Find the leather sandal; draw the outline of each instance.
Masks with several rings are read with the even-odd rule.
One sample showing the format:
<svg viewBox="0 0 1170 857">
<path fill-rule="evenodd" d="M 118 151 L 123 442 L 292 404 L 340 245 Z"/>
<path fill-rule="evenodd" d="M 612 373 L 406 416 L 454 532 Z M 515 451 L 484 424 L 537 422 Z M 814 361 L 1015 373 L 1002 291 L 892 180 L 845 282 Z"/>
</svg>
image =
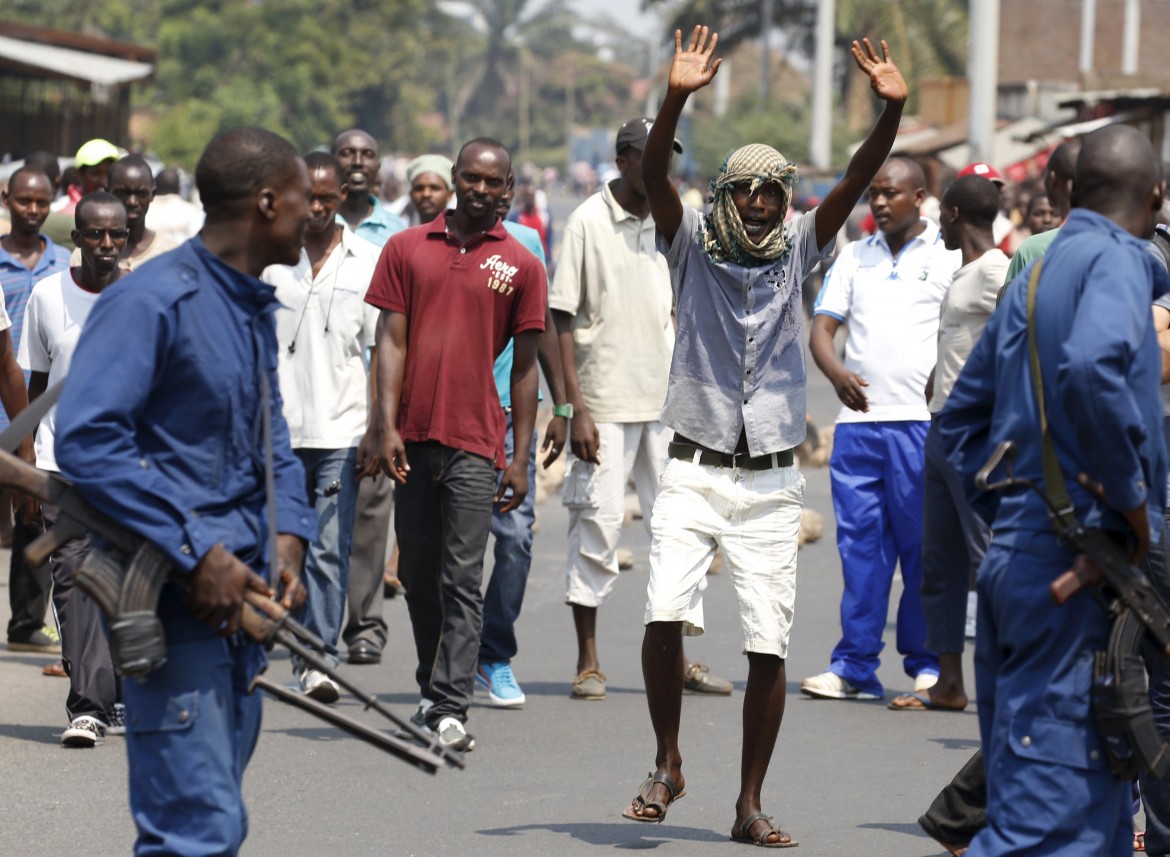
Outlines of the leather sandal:
<svg viewBox="0 0 1170 857">
<path fill-rule="evenodd" d="M 640 786 L 637 795 L 632 799 L 631 804 L 622 814 L 624 818 L 641 822 L 660 823 L 665 819 L 669 806 L 685 796 L 685 789 L 680 791 L 673 779 L 667 774 L 648 774 L 647 778 Z M 666 802 L 648 800 L 650 793 L 655 784 L 660 784 L 667 789 L 669 796 Z M 657 814 L 653 816 L 647 816 L 643 813 L 648 809 L 653 809 Z"/>
<path fill-rule="evenodd" d="M 764 813 L 759 812 L 749 816 L 740 823 L 733 826 L 730 838 L 737 843 L 754 845 L 758 847 L 771 848 L 785 848 L 797 846 L 799 843 L 791 838 L 786 832 L 772 823 L 772 819 Z M 758 837 L 752 837 L 748 832 L 755 823 L 762 820 L 768 823 L 768 827 Z M 775 835 L 778 841 L 769 841 L 769 837 Z"/>
</svg>

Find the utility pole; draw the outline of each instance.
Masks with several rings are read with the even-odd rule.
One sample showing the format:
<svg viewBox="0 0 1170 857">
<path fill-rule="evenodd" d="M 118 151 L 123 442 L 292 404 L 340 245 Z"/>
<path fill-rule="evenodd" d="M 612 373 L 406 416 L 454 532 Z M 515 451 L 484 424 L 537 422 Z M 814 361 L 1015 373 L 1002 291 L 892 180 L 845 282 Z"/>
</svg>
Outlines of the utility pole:
<svg viewBox="0 0 1170 857">
<path fill-rule="evenodd" d="M 1082 0 L 1082 14 L 1080 47 L 1079 70 L 1082 75 L 1092 73 L 1094 66 L 1094 42 L 1096 15 L 1096 0 Z"/>
<path fill-rule="evenodd" d="M 1138 62 L 1141 12 L 1141 0 L 1126 0 L 1125 4 L 1121 70 L 1124 75 L 1136 75 L 1138 70 Z"/>
<path fill-rule="evenodd" d="M 992 161 L 997 117 L 999 0 L 980 0 L 972 3 L 970 9 L 968 75 L 969 97 L 969 122 L 968 140 L 971 161 Z"/>
<path fill-rule="evenodd" d="M 761 74 L 758 87 L 758 109 L 762 111 L 768 109 L 769 101 L 769 90 L 771 66 L 771 46 L 770 37 L 774 16 L 774 0 L 760 0 L 761 30 Z"/>
<path fill-rule="evenodd" d="M 810 146 L 810 162 L 815 169 L 828 170 L 831 164 L 832 87 L 833 51 L 835 28 L 835 0 L 820 0 L 817 11 Z"/>
<path fill-rule="evenodd" d="M 566 102 L 565 115 L 566 137 L 566 151 L 567 167 L 566 176 L 571 176 L 573 164 L 573 154 L 572 150 L 573 132 L 575 121 L 575 88 L 574 69 L 571 55 L 565 54 L 566 68 Z"/>
</svg>

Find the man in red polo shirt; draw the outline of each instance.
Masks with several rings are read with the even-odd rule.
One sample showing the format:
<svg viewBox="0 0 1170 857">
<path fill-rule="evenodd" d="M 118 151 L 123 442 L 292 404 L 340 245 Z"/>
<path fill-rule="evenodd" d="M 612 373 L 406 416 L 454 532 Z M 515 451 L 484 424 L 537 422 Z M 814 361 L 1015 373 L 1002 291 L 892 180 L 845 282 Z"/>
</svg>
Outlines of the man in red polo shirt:
<svg viewBox="0 0 1170 857">
<path fill-rule="evenodd" d="M 359 466 L 367 474 L 379 467 L 398 482 L 395 525 L 400 551 L 399 575 L 404 585 L 418 656 L 417 678 L 422 698 L 414 722 L 435 732 L 445 746 L 469 751 L 475 744 L 464 728 L 474 683 L 482 621 L 481 577 L 494 499 L 505 513 L 518 506 L 529 490 L 527 467 L 537 404 L 536 352 L 546 316 L 547 283 L 541 262 L 506 232 L 496 215 L 496 203 L 505 190 L 511 163 L 509 151 L 495 139 L 479 138 L 463 145 L 453 169 L 457 206 L 430 222 L 392 236 L 383 250 L 365 300 L 381 309 L 377 355 L 378 402 L 359 450 Z M 511 380 L 514 456 L 498 480 L 497 467 L 504 468 L 504 420 L 492 372 L 493 362 L 512 337 L 515 344 Z"/>
</svg>

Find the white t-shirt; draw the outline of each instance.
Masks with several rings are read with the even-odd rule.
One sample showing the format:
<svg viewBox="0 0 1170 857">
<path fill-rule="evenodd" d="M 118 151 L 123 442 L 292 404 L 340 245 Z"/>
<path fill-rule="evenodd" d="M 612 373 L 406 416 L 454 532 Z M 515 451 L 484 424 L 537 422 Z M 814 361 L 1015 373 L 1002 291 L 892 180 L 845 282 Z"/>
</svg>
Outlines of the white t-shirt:
<svg viewBox="0 0 1170 857">
<path fill-rule="evenodd" d="M 664 406 L 674 340 L 674 330 L 671 315 L 673 296 L 667 260 L 656 247 L 656 228 L 652 218 L 639 219 L 621 207 L 606 184 L 572 213 L 565 227 L 549 296 L 549 308 L 570 314 L 575 360 L 582 396 L 594 421 L 619 423 L 656 421 Z"/>
<path fill-rule="evenodd" d="M 18 348 L 17 362 L 24 370 L 47 373 L 50 388 L 66 376 L 84 324 L 100 293 L 85 290 L 74 281 L 70 268 L 42 279 L 34 285 L 27 303 L 22 336 Z M 41 420 L 35 439 L 36 464 L 41 470 L 57 471 L 54 454 L 55 419 L 56 405 Z"/>
<path fill-rule="evenodd" d="M 368 414 L 368 385 L 364 349 L 374 346 L 378 310 L 364 301 L 381 250 L 345 227 L 340 240 L 314 279 L 308 253 L 302 248 L 300 261 L 295 266 L 270 266 L 262 273 L 262 279 L 276 288 L 276 295 L 282 306 L 276 313 L 280 390 L 293 448 L 340 449 L 355 447 L 366 430 Z"/>
<path fill-rule="evenodd" d="M 941 411 L 969 355 L 981 336 L 992 313 L 1009 264 L 1009 259 L 1000 249 L 994 248 L 956 272 L 941 304 L 934 386 L 929 408 L 931 415 Z"/>
<path fill-rule="evenodd" d="M 938 227 L 923 217 L 924 231 L 893 257 L 882 233 L 848 245 L 827 274 L 814 314 L 827 314 L 847 324 L 845 367 L 869 383 L 863 390 L 869 402 L 869 412 L 858 412 L 842 406 L 837 422 L 862 422 L 930 420 L 923 389 L 936 359 L 940 304 L 962 259 L 959 251 L 946 251 Z"/>
</svg>

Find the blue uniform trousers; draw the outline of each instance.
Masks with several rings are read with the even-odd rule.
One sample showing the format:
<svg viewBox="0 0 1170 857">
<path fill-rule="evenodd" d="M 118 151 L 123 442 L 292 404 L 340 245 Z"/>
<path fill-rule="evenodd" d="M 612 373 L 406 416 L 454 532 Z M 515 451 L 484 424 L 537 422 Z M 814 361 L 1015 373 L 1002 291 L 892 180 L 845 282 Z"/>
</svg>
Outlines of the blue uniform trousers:
<svg viewBox="0 0 1170 857">
<path fill-rule="evenodd" d="M 926 629 L 921 600 L 924 462 L 924 446 L 929 424 L 924 421 L 837 423 L 830 465 L 832 492 L 844 581 L 841 609 L 842 638 L 832 653 L 830 670 L 862 691 L 881 695 L 884 690 L 876 675 L 881 650 L 895 565 L 900 566 L 904 587 L 897 613 L 897 649 L 903 656 L 904 670 L 910 677 L 938 672 L 938 657 L 925 648 Z"/>
<path fill-rule="evenodd" d="M 248 821 L 241 790 L 243 771 L 254 749 L 260 731 L 262 706 L 260 694 L 247 694 L 248 684 L 265 663 L 262 648 L 250 643 L 236 644 L 193 628 L 194 618 L 186 615 L 165 623 L 168 639 L 167 662 L 140 682 L 128 679 L 122 683 L 127 717 L 126 741 L 129 765 L 129 790 L 131 809 L 138 833 L 133 853 L 138 857 L 235 857 L 247 833 Z"/>
<path fill-rule="evenodd" d="M 1131 785 L 1112 774 L 1089 710 L 1093 653 L 1106 648 L 1111 622 L 1089 592 L 1081 592 L 1060 608 L 1050 600 L 1049 585 L 1072 564 L 1073 555 L 1058 545 L 1053 535 L 1048 546 L 1036 553 L 993 543 L 980 569 L 978 581 L 979 604 L 976 644 L 976 687 L 988 785 L 987 823 L 970 845 L 969 857 L 1088 855 L 1128 857 L 1132 850 Z"/>
</svg>

